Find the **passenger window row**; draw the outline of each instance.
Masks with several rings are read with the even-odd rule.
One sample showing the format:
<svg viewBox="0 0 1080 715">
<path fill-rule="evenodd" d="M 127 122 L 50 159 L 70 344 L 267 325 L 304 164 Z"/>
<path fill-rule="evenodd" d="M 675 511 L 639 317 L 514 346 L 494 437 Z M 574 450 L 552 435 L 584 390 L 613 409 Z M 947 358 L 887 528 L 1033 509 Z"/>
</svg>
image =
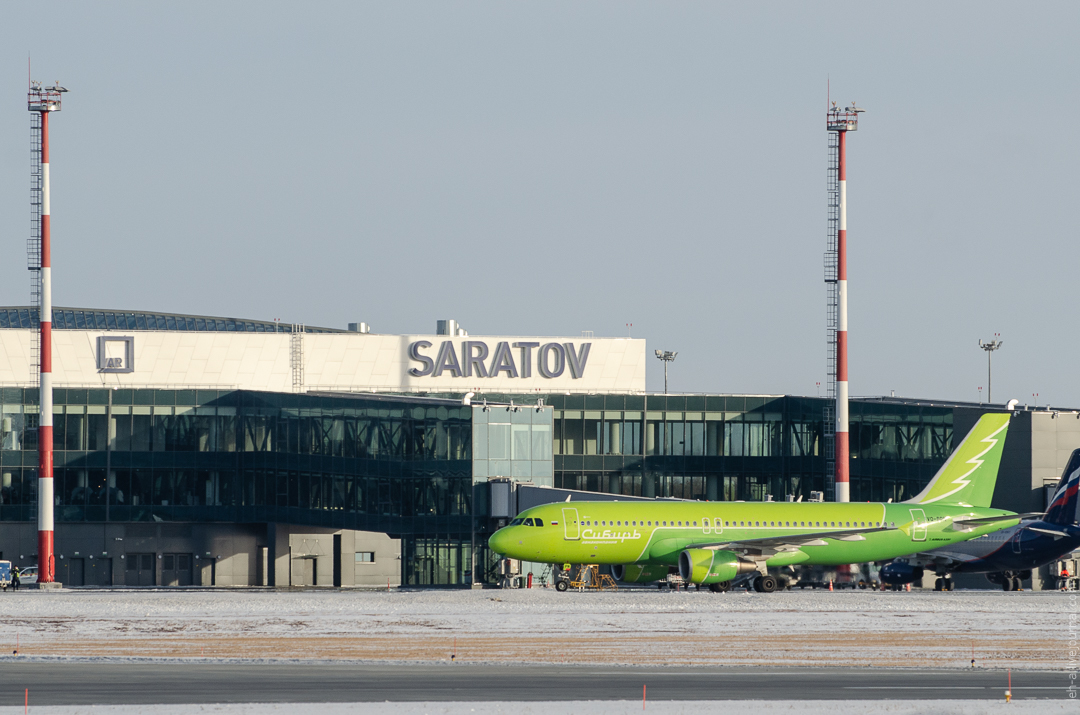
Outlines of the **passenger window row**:
<svg viewBox="0 0 1080 715">
<path fill-rule="evenodd" d="M 586 520 L 581 523 L 586 526 L 629 526 L 642 527 L 646 526 L 683 527 L 698 526 L 698 521 L 639 521 L 635 520 L 629 521 L 620 520 L 616 521 L 604 520 Z M 719 525 L 720 520 L 717 520 Z"/>
<path fill-rule="evenodd" d="M 767 522 L 759 521 L 738 521 L 738 527 L 836 527 L 862 528 L 880 526 L 885 526 L 884 522 L 877 524 L 870 522 L 839 522 L 801 521 L 797 522 L 787 521 L 771 521 Z M 628 521 L 618 520 L 614 521 L 604 520 L 583 520 L 582 525 L 587 526 L 646 526 L 669 527 L 698 526 L 698 521 Z M 516 518 L 511 521 L 510 526 L 544 526 L 543 520 L 539 518 Z M 724 520 L 717 518 L 714 525 L 718 530 L 725 525 Z M 728 526 L 735 526 L 732 521 Z M 889 526 L 895 526 L 894 522 Z"/>
<path fill-rule="evenodd" d="M 871 522 L 813 522 L 815 521 L 807 522 L 803 521 L 799 522 L 783 521 L 785 522 L 773 521 L 766 522 L 760 521 L 740 521 L 739 526 L 757 527 L 760 526 L 800 527 L 839 527 L 861 528 L 880 526 L 884 524 L 875 524 Z"/>
</svg>

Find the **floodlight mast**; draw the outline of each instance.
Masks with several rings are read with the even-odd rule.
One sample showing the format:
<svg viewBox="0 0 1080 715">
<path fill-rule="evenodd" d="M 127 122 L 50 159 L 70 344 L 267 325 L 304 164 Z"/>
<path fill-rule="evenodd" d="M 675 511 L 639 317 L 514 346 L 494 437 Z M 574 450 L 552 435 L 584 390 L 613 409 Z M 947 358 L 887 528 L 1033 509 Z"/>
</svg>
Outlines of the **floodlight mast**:
<svg viewBox="0 0 1080 715">
<path fill-rule="evenodd" d="M 40 346 L 37 368 L 39 380 L 39 412 L 38 443 L 39 459 L 37 496 L 38 508 L 38 584 L 55 584 L 54 527 L 53 414 L 51 321 L 52 313 L 51 282 L 51 258 L 49 122 L 49 113 L 60 111 L 62 93 L 69 91 L 57 83 L 51 87 L 43 88 L 40 82 L 32 82 L 28 91 L 28 110 L 33 113 L 32 133 L 39 134 L 40 143 L 33 148 L 34 160 L 32 179 L 32 222 L 36 225 L 29 242 L 31 271 L 35 271 L 32 281 L 32 298 L 38 309 Z"/>
<path fill-rule="evenodd" d="M 677 355 L 677 352 L 657 350 L 654 351 L 657 358 L 663 361 L 664 367 L 664 381 L 665 386 L 664 393 L 668 394 L 668 367 L 669 363 L 673 362 Z"/>
<path fill-rule="evenodd" d="M 833 480 L 833 499 L 838 502 L 848 502 L 850 498 L 848 374 L 847 237 L 846 133 L 857 130 L 859 114 L 865 111 L 852 102 L 851 106 L 841 109 L 833 103 L 827 110 L 827 128 L 830 138 L 829 192 L 830 206 L 828 244 L 825 258 L 826 282 L 829 286 L 828 317 L 829 346 L 830 396 L 835 398 L 834 417 L 826 411 L 826 448 L 827 466 L 831 456 L 834 469 L 825 478 Z M 830 441 L 828 431 L 834 432 Z"/>
<path fill-rule="evenodd" d="M 997 350 L 1003 345 L 1003 341 L 998 339 L 1001 333 L 994 333 L 994 339 L 985 343 L 980 339 L 978 345 L 986 352 L 988 360 L 988 373 L 987 396 L 987 403 L 992 404 L 992 394 L 991 390 L 992 384 L 992 353 Z"/>
</svg>

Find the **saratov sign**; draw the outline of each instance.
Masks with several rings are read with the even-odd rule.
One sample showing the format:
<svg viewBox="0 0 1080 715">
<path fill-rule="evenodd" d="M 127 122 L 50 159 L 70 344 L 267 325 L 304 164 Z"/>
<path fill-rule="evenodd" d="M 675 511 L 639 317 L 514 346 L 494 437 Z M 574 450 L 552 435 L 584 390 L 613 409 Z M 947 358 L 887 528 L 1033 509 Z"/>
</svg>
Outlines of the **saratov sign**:
<svg viewBox="0 0 1080 715">
<path fill-rule="evenodd" d="M 531 378 L 534 371 L 544 378 L 559 378 L 568 369 L 573 380 L 584 376 L 592 343 L 556 343 L 498 341 L 493 348 L 482 340 L 464 340 L 457 347 L 452 340 L 443 340 L 436 349 L 431 341 L 419 340 L 408 344 L 409 359 L 419 365 L 409 369 L 408 373 L 414 377 L 432 376 L 495 378 L 502 376 L 513 378 Z"/>
</svg>

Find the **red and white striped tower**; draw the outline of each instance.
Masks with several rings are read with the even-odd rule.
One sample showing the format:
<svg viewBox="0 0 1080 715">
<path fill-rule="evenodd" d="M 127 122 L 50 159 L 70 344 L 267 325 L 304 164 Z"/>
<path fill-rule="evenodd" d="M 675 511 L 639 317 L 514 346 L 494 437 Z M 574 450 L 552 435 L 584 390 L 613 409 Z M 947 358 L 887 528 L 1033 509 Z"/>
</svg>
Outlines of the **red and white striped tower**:
<svg viewBox="0 0 1080 715">
<path fill-rule="evenodd" d="M 827 117 L 827 130 L 836 133 L 836 192 L 835 285 L 835 450 L 834 499 L 838 502 L 848 502 L 850 498 L 849 454 L 850 450 L 849 423 L 847 285 L 846 148 L 846 133 L 857 129 L 859 109 L 853 105 L 842 110 L 830 106 Z"/>
<path fill-rule="evenodd" d="M 837 241 L 838 314 L 836 338 L 837 350 L 836 375 L 836 452 L 835 501 L 848 502 L 850 498 L 849 454 L 850 450 L 848 402 L 849 398 L 848 377 L 847 273 L 846 240 L 846 131 L 839 131 L 839 157 L 838 170 L 839 192 L 839 225 Z"/>
<path fill-rule="evenodd" d="M 68 91 L 58 86 L 42 89 L 40 84 L 32 83 L 28 96 L 28 110 L 37 113 L 40 119 L 40 248 L 39 274 L 40 288 L 39 320 L 40 332 L 40 388 L 38 441 L 39 447 L 38 501 L 38 583 L 55 583 L 54 532 L 53 431 L 53 418 L 51 318 L 50 176 L 49 169 L 49 114 L 61 108 L 61 92 Z"/>
</svg>

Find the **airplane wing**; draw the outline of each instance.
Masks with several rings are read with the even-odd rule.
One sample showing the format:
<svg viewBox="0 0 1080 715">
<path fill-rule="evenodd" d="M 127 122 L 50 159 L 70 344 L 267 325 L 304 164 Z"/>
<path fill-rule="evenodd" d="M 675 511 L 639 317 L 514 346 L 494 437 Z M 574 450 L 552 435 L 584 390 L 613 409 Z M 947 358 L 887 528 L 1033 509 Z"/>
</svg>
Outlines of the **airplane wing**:
<svg viewBox="0 0 1080 715">
<path fill-rule="evenodd" d="M 1050 535 L 1057 537 L 1068 537 L 1072 535 L 1065 531 L 1039 527 L 1028 526 L 1027 529 L 1033 531 Z"/>
<path fill-rule="evenodd" d="M 999 515 L 987 517 L 976 518 L 964 517 L 962 516 L 953 518 L 953 525 L 956 530 L 971 530 L 973 527 L 1001 522 L 1005 521 L 1031 519 L 1043 516 L 1043 513 L 1019 513 L 1008 515 Z"/>
<path fill-rule="evenodd" d="M 741 552 L 745 555 L 771 555 L 781 552 L 798 550 L 805 546 L 821 546 L 826 544 L 825 539 L 848 541 L 860 541 L 865 540 L 864 534 L 896 530 L 897 527 L 868 527 L 826 531 L 802 534 L 718 542 L 707 542 L 691 544 L 686 547 L 715 550 L 724 549 Z"/>
<path fill-rule="evenodd" d="M 935 565 L 954 566 L 982 558 L 982 556 L 956 551 L 939 551 L 935 550 L 934 552 L 921 552 L 906 556 L 901 559 L 913 564 L 925 566 Z"/>
</svg>

